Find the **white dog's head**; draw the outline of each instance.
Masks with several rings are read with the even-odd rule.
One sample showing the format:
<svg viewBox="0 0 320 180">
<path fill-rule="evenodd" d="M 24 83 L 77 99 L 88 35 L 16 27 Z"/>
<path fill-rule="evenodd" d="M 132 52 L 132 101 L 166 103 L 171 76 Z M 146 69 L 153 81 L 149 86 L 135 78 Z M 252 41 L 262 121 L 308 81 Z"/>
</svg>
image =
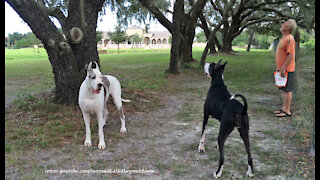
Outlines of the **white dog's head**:
<svg viewBox="0 0 320 180">
<path fill-rule="evenodd" d="M 100 71 L 98 64 L 94 61 L 92 62 L 90 62 L 88 66 L 87 72 L 88 84 L 94 94 L 99 94 L 103 86 L 103 80 L 102 82 L 103 77 L 101 72 Z"/>
<path fill-rule="evenodd" d="M 205 63 L 204 68 L 205 75 L 209 78 L 210 78 L 209 68 L 210 64 L 211 63 Z"/>
<path fill-rule="evenodd" d="M 213 78 L 213 77 L 217 72 L 218 69 L 222 69 L 221 75 L 222 77 L 222 79 L 224 79 L 223 77 L 223 73 L 222 75 L 225 65 L 227 64 L 227 60 L 223 65 L 220 64 L 222 60 L 221 58 L 219 61 L 220 62 L 215 63 L 217 62 L 210 63 L 206 63 L 204 66 L 205 75 L 209 78 Z"/>
</svg>

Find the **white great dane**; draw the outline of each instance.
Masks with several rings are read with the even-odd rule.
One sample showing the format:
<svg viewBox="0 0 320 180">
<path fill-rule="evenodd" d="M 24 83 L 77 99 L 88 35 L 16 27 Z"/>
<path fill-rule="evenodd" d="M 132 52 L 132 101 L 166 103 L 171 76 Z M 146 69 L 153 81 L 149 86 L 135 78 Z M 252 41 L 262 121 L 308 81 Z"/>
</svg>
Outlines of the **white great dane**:
<svg viewBox="0 0 320 180">
<path fill-rule="evenodd" d="M 84 120 L 86 129 L 86 139 L 83 145 L 88 147 L 92 145 L 91 140 L 90 119 L 90 115 L 95 114 L 97 118 L 99 128 L 98 132 L 99 136 L 99 140 L 98 149 L 105 149 L 105 143 L 104 138 L 103 127 L 105 124 L 108 113 L 106 106 L 107 101 L 110 94 L 112 95 L 114 103 L 115 104 L 120 115 L 121 125 L 120 133 L 126 133 L 125 120 L 125 116 L 123 112 L 122 102 L 130 102 L 130 100 L 125 100 L 121 98 L 121 87 L 120 83 L 118 79 L 112 76 L 108 75 L 102 75 L 98 66 L 97 62 L 90 62 L 87 69 L 87 75 L 85 79 L 80 86 L 78 102 L 83 115 Z"/>
</svg>

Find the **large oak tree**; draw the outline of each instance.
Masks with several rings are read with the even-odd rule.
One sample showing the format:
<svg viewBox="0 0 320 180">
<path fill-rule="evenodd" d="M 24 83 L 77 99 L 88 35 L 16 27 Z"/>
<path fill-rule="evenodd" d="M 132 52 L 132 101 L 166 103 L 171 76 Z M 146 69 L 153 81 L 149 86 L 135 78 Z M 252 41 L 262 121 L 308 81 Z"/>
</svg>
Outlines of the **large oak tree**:
<svg viewBox="0 0 320 180">
<path fill-rule="evenodd" d="M 47 52 L 54 76 L 55 84 L 55 102 L 63 104 L 77 103 L 79 88 L 86 75 L 86 70 L 85 65 L 90 61 L 97 61 L 99 64 L 99 60 L 96 43 L 96 31 L 98 14 L 102 9 L 105 0 L 6 0 L 9 4 L 30 27 L 37 38 L 41 40 Z M 56 18 L 60 22 L 63 34 L 59 30 L 53 23 L 52 18 Z"/>
<path fill-rule="evenodd" d="M 176 0 L 174 4 L 173 13 L 172 11 L 173 17 L 171 22 L 164 14 L 152 1 L 148 0 L 139 0 L 143 7 L 147 8 L 153 15 L 172 35 L 172 43 L 170 57 L 170 62 L 168 72 L 174 74 L 179 73 L 179 63 L 186 63 L 190 62 L 194 60 L 192 56 L 192 46 L 195 35 L 195 29 L 197 25 L 197 21 L 202 13 L 203 8 L 208 0 L 198 0 L 195 2 L 192 0 L 188 1 L 189 5 L 189 9 L 186 8 L 184 0 Z"/>
</svg>

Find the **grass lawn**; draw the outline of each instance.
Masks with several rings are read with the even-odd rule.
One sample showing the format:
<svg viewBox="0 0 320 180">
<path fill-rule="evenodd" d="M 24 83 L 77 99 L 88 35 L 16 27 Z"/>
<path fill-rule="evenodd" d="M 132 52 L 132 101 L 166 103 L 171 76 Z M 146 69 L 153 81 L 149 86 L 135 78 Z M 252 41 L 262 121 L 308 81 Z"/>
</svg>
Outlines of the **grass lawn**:
<svg viewBox="0 0 320 180">
<path fill-rule="evenodd" d="M 219 123 L 214 120 L 210 120 L 205 154 L 199 154 L 197 150 L 202 124 L 203 103 L 209 87 L 209 80 L 203 74 L 203 68 L 198 67 L 198 63 L 193 63 L 184 67 L 178 76 L 165 74 L 169 64 L 170 49 L 141 50 L 133 49 L 123 49 L 118 55 L 117 50 L 111 50 L 106 54 L 100 54 L 102 73 L 116 76 L 121 82 L 123 98 L 130 99 L 132 103 L 124 103 L 124 110 L 126 115 L 128 134 L 123 135 L 119 134 L 120 124 L 116 110 L 112 103 L 107 104 L 110 116 L 104 128 L 107 146 L 104 151 L 99 151 L 96 146 L 98 139 L 97 132 L 98 127 L 95 118 L 91 122 L 93 148 L 83 148 L 85 129 L 81 113 L 78 106 L 64 106 L 55 104 L 51 101 L 54 84 L 52 70 L 45 50 L 40 48 L 40 54 L 31 49 L 5 50 L 5 99 L 13 101 L 11 107 L 6 108 L 5 121 L 5 147 L 6 179 L 38 179 L 60 177 L 56 174 L 44 174 L 45 169 L 117 169 L 155 169 L 157 173 L 149 176 L 118 174 L 92 174 L 92 177 L 112 179 L 138 179 L 142 178 L 179 179 L 211 179 L 218 162 L 218 152 L 215 148 Z M 207 56 L 207 62 L 228 61 L 224 74 L 225 83 L 231 94 L 240 93 L 247 97 L 250 120 L 250 139 L 257 179 L 295 178 L 300 179 L 314 178 L 314 157 L 307 156 L 311 139 L 309 135 L 313 126 L 314 100 L 315 89 L 314 82 L 315 57 L 303 54 L 297 65 L 299 72 L 296 99 L 293 103 L 293 118 L 275 118 L 272 112 L 281 106 L 280 91 L 274 86 L 273 73 L 275 66 L 274 53 L 264 50 L 254 50 L 247 52 L 243 49 L 237 49 L 236 56 L 219 53 L 213 56 Z M 225 149 L 225 166 L 222 179 L 245 178 L 246 164 L 246 151 L 236 131 L 229 136 Z M 200 59 L 202 48 L 193 48 L 194 59 Z M 74 175 L 63 174 L 60 178 L 69 178 Z"/>
</svg>

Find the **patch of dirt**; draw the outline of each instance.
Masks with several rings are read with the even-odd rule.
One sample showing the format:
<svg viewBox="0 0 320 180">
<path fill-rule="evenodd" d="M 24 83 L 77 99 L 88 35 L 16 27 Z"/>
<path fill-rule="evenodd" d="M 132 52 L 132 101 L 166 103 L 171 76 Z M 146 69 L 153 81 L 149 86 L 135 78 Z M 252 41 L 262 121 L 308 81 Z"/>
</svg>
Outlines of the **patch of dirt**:
<svg viewBox="0 0 320 180">
<path fill-rule="evenodd" d="M 104 128 L 106 144 L 106 149 L 102 150 L 97 149 L 98 139 L 97 124 L 92 124 L 92 140 L 93 146 L 88 148 L 82 145 L 85 138 L 85 129 L 81 129 L 82 143 L 69 141 L 59 147 L 31 149 L 24 153 L 12 152 L 6 153 L 6 169 L 5 174 L 6 178 L 17 179 L 29 177 L 36 178 L 65 179 L 69 178 L 84 179 L 212 179 L 212 174 L 218 166 L 219 152 L 216 147 L 219 128 L 219 123 L 209 126 L 206 131 L 206 153 L 198 153 L 197 149 L 202 126 L 203 104 L 206 94 L 209 80 L 201 77 L 195 77 L 197 81 L 187 80 L 185 75 L 170 79 L 177 86 L 184 86 L 188 88 L 195 88 L 204 92 L 199 98 L 199 94 L 187 92 L 176 93 L 172 95 L 164 93 L 145 93 L 137 91 L 131 92 L 123 89 L 123 98 L 130 99 L 132 103 L 124 103 L 124 108 L 126 119 L 127 134 L 120 134 L 120 123 L 117 112 L 112 102 L 112 97 L 107 105 L 110 115 Z M 285 154 L 294 147 L 288 138 L 293 130 L 289 120 L 275 119 L 272 114 L 267 114 L 258 111 L 256 106 L 249 106 L 253 104 L 260 106 L 267 101 L 274 101 L 278 97 L 271 95 L 257 96 L 253 95 L 248 97 L 250 124 L 250 139 L 252 155 L 257 179 L 281 179 L 302 178 L 296 174 L 287 173 L 287 170 L 295 169 L 294 160 L 289 158 L 293 156 Z M 243 143 L 236 129 L 230 135 L 226 142 L 224 171 L 220 179 L 233 179 L 244 178 L 247 170 L 247 157 Z M 45 170 L 62 170 L 60 169 L 71 170 L 136 170 L 140 169 L 149 170 L 154 170 L 154 173 L 147 174 L 127 173 L 61 173 L 45 173 Z M 276 109 L 275 105 L 269 102 L 267 107 L 272 110 Z M 275 133 L 279 134 L 279 138 L 274 138 Z M 7 160 L 14 157 L 15 162 Z M 152 107 L 157 102 L 157 108 Z M 80 125 L 84 127 L 83 119 Z M 182 78 L 181 82 L 176 78 Z M 19 160 L 26 163 L 18 163 Z M 211 119 L 208 121 L 217 121 Z"/>
<path fill-rule="evenodd" d="M 24 79 L 15 79 L 13 80 L 6 80 L 5 83 L 5 108 L 6 108 L 10 107 L 11 104 L 16 97 L 17 95 L 18 89 L 24 86 L 28 85 L 28 81 L 27 81 Z"/>
</svg>

